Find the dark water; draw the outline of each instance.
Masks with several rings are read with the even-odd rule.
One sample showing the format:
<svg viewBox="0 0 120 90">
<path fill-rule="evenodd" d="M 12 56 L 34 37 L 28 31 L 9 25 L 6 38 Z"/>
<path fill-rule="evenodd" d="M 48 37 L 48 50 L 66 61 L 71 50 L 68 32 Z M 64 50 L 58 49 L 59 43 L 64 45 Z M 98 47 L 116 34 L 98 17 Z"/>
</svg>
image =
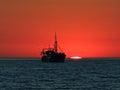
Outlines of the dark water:
<svg viewBox="0 0 120 90">
<path fill-rule="evenodd" d="M 41 61 L 37 60 L 28 60 L 30 59 L 25 60 L 21 59 L 22 60 L 0 60 L 0 90 L 57 90 L 65 90 L 63 89 L 72 90 L 120 90 L 120 59 L 95 59 L 91 60 L 87 59 L 84 59 L 80 61 L 67 61 L 64 63 L 42 63 Z"/>
</svg>

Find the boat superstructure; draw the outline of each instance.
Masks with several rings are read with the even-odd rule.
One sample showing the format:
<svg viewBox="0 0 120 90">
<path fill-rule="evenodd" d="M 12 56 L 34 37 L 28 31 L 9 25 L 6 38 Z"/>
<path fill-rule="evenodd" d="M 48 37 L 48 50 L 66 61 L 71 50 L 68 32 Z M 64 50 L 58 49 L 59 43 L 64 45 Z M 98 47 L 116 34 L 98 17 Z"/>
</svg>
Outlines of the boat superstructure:
<svg viewBox="0 0 120 90">
<path fill-rule="evenodd" d="M 44 62 L 64 62 L 65 61 L 65 57 L 66 57 L 65 53 L 61 50 L 61 52 L 58 52 L 58 45 L 56 33 L 55 32 L 55 36 L 54 47 L 52 48 L 48 47 L 50 48 L 43 48 L 41 52 L 41 60 Z"/>
</svg>

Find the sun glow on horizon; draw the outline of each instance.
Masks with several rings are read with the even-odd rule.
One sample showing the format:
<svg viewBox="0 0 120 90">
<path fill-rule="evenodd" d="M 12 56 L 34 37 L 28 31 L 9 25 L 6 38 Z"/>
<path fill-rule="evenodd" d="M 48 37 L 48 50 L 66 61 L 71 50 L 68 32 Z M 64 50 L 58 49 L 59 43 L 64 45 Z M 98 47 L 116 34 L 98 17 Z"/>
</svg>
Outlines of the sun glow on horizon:
<svg viewBox="0 0 120 90">
<path fill-rule="evenodd" d="M 79 56 L 73 56 L 71 57 L 70 58 L 70 59 L 77 60 L 79 60 L 83 58 Z"/>
</svg>

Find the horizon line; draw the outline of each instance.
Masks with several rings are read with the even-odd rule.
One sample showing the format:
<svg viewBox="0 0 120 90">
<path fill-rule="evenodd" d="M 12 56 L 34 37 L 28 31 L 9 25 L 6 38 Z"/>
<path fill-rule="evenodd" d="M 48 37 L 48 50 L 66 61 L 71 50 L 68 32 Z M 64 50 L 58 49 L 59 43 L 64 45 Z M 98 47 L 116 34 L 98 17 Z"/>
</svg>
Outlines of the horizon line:
<svg viewBox="0 0 120 90">
<path fill-rule="evenodd" d="M 41 59 L 41 57 L 0 57 L 0 59 L 30 59 L 28 58 L 33 59 Z M 82 59 L 87 58 L 94 58 L 92 59 L 97 58 L 120 58 L 120 57 L 82 57 Z M 70 57 L 66 57 L 66 59 L 70 59 Z"/>
</svg>

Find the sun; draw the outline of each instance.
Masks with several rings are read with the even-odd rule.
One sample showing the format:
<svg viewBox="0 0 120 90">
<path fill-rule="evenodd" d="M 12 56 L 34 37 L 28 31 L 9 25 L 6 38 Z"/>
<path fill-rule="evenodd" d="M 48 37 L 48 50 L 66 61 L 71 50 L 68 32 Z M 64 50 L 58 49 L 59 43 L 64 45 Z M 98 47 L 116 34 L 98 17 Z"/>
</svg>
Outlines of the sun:
<svg viewBox="0 0 120 90">
<path fill-rule="evenodd" d="M 73 56 L 69 58 L 73 60 L 79 60 L 83 58 L 79 56 Z"/>
</svg>

